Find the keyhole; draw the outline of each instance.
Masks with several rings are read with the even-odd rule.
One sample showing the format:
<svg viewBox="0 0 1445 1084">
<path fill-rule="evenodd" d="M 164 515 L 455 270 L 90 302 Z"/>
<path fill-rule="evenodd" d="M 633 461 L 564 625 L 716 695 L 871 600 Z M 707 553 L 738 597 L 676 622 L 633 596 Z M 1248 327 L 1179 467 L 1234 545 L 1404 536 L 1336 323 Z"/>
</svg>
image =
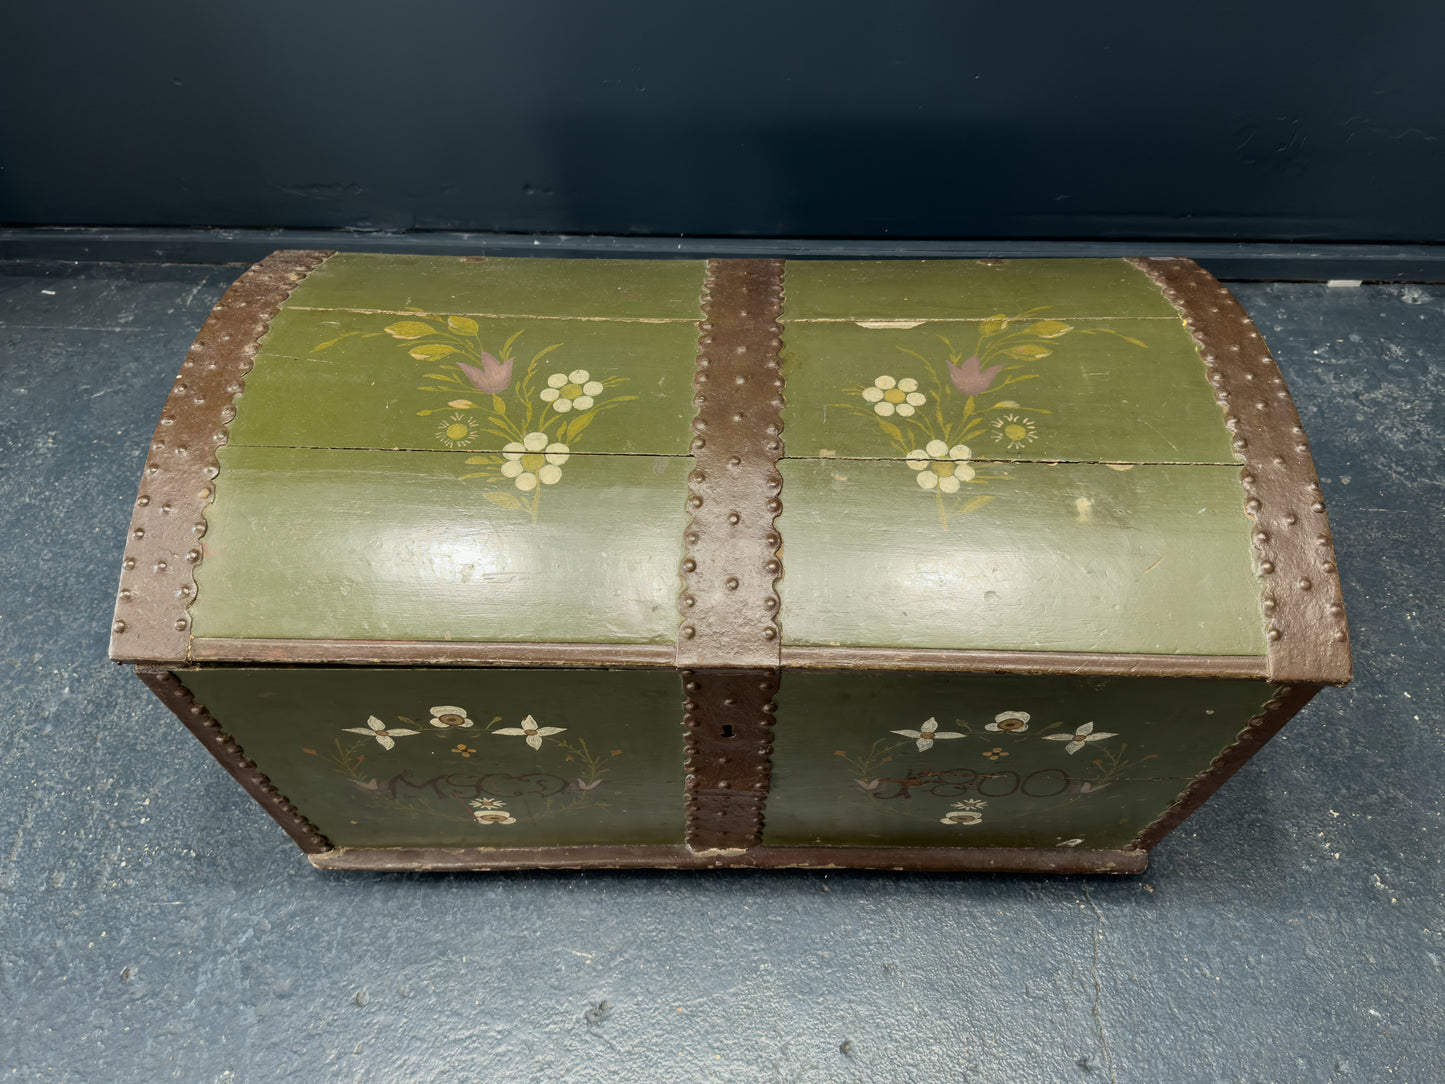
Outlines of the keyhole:
<svg viewBox="0 0 1445 1084">
<path fill-rule="evenodd" d="M 721 737 L 724 739 L 730 739 L 734 737 L 734 733 L 733 726 L 729 724 L 724 724 L 721 729 Z"/>
</svg>

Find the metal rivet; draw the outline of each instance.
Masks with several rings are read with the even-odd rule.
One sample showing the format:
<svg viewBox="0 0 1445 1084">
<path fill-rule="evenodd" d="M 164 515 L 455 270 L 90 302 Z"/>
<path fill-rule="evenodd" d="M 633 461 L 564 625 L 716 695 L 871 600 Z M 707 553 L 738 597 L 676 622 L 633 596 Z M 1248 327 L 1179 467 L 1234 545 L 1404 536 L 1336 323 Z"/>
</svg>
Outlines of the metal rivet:
<svg viewBox="0 0 1445 1084">
<path fill-rule="evenodd" d="M 142 495 L 137 498 L 137 506 L 144 507 L 148 505 L 150 500 L 148 496 Z"/>
<path fill-rule="evenodd" d="M 685 536 L 685 541 L 689 546 L 696 545 L 699 540 L 699 535 L 695 532 L 688 532 Z"/>
<path fill-rule="evenodd" d="M 682 568 L 684 572 L 692 573 L 696 568 L 696 563 L 693 559 L 689 558 L 682 563 Z"/>
<path fill-rule="evenodd" d="M 1263 544 L 1268 542 L 1270 536 L 1264 531 L 1258 531 L 1254 533 L 1254 538 L 1257 543 Z"/>
<path fill-rule="evenodd" d="M 178 631 L 183 631 L 187 628 L 188 622 L 183 618 L 177 620 L 174 624 L 174 628 Z"/>
<path fill-rule="evenodd" d="M 684 607 L 691 608 L 696 605 L 696 599 L 692 596 L 683 596 L 682 600 L 681 600 Z"/>
<path fill-rule="evenodd" d="M 1325 512 L 1325 506 L 1322 502 L 1316 501 L 1311 506 L 1311 510 L 1316 513 L 1321 513 Z"/>
<path fill-rule="evenodd" d="M 132 557 L 126 557 L 123 562 L 123 568 L 128 569 L 134 569 L 136 565 L 136 560 Z"/>
<path fill-rule="evenodd" d="M 1308 578 L 1303 578 L 1298 581 L 1298 588 L 1303 591 L 1308 591 L 1312 589 L 1312 583 Z"/>
<path fill-rule="evenodd" d="M 680 631 L 683 638 L 690 639 L 695 636 L 695 629 L 690 626 L 683 626 Z"/>
<path fill-rule="evenodd" d="M 1334 641 L 1344 643 L 1347 639 L 1347 635 L 1343 630 L 1339 630 L 1334 635 Z"/>
<path fill-rule="evenodd" d="M 728 464 L 733 467 L 741 465 L 742 461 L 740 457 L 735 455 L 728 458 Z"/>
<path fill-rule="evenodd" d="M 192 549 L 187 552 L 186 557 L 187 561 L 191 563 L 197 563 L 201 558 L 201 551 L 197 549 Z"/>
<path fill-rule="evenodd" d="M 143 539 L 145 535 L 145 528 L 137 527 L 132 530 L 132 536 L 136 539 Z"/>
<path fill-rule="evenodd" d="M 725 587 L 731 591 L 739 589 L 739 580 L 735 577 L 730 577 L 725 580 Z"/>
<path fill-rule="evenodd" d="M 1283 518 L 1284 523 L 1291 526 L 1296 524 L 1298 521 L 1297 517 L 1292 513 L 1287 513 Z"/>
<path fill-rule="evenodd" d="M 1282 633 L 1278 628 L 1272 627 L 1267 630 L 1267 638 L 1272 642 L 1279 641 L 1282 637 Z"/>
<path fill-rule="evenodd" d="M 775 574 L 779 572 L 781 567 L 780 562 L 775 559 L 766 562 L 764 568 L 770 573 Z"/>
<path fill-rule="evenodd" d="M 117 620 L 112 624 L 112 631 L 118 634 L 126 631 L 126 626 L 123 621 Z"/>
<path fill-rule="evenodd" d="M 765 640 L 771 641 L 775 639 L 777 635 L 777 630 L 772 627 L 766 627 L 763 631 L 763 636 Z"/>
<path fill-rule="evenodd" d="M 1265 561 L 1260 563 L 1260 571 L 1264 574 L 1271 574 L 1275 571 L 1275 567 L 1272 562 Z"/>
<path fill-rule="evenodd" d="M 697 509 L 703 506 L 704 502 L 702 497 L 694 494 L 689 498 L 687 503 L 690 508 Z"/>
<path fill-rule="evenodd" d="M 155 573 L 162 573 L 166 571 L 168 566 L 166 562 L 162 560 L 155 562 L 154 569 Z"/>
<path fill-rule="evenodd" d="M 127 589 L 122 589 L 118 594 L 118 598 L 123 601 L 129 601 L 132 597 L 132 592 Z"/>
</svg>

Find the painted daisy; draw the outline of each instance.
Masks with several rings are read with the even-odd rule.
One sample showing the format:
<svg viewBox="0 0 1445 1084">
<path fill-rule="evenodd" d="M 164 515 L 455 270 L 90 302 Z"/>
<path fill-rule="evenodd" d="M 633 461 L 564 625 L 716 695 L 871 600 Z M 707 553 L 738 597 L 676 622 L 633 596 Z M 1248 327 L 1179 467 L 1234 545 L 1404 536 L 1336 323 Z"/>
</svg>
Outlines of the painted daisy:
<svg viewBox="0 0 1445 1084">
<path fill-rule="evenodd" d="M 912 378 L 897 379 L 888 375 L 881 375 L 875 379 L 874 385 L 863 390 L 862 397 L 873 406 L 874 411 L 881 416 L 887 417 L 896 414 L 905 417 L 913 415 L 917 407 L 924 405 L 927 396 L 917 390 L 917 381 Z"/>
<path fill-rule="evenodd" d="M 504 476 L 513 478 L 518 489 L 527 492 L 536 489 L 539 483 L 549 485 L 555 484 L 561 477 L 561 467 L 569 457 L 568 445 L 558 442 L 549 443 L 547 434 L 540 432 L 527 433 L 522 442 L 511 442 L 504 446 L 501 472 Z"/>
<path fill-rule="evenodd" d="M 937 489 L 945 493 L 957 493 L 961 483 L 972 480 L 976 473 L 968 461 L 971 457 L 971 450 L 961 443 L 950 447 L 942 440 L 932 440 L 924 448 L 911 450 L 906 457 L 909 467 L 916 472 L 916 480 L 921 487 L 927 490 Z"/>
<path fill-rule="evenodd" d="M 444 705 L 429 708 L 431 715 L 430 724 L 434 727 L 441 729 L 450 728 L 471 728 L 475 724 L 469 717 L 466 709 L 454 706 Z"/>
<path fill-rule="evenodd" d="M 548 386 L 539 394 L 542 400 L 551 404 L 554 410 L 560 413 L 566 413 L 574 410 L 584 411 L 594 406 L 594 397 L 602 393 L 604 387 L 602 383 L 591 379 L 588 370 L 578 369 L 568 373 L 554 373 L 548 379 Z"/>
</svg>

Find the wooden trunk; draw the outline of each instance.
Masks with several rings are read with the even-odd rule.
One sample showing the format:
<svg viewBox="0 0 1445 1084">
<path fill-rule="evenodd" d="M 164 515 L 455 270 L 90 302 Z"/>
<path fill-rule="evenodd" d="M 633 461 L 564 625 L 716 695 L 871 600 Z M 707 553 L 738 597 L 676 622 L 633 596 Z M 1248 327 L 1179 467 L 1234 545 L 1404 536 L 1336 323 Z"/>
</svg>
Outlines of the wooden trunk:
<svg viewBox="0 0 1445 1084">
<path fill-rule="evenodd" d="M 149 452 L 125 558 L 111 644 L 321 867 L 368 870 L 569 866 L 809 866 L 1129 872 L 1322 686 L 1350 680 L 1349 646 L 1327 521 L 1300 421 L 1267 348 L 1236 300 L 1189 260 L 842 262 L 481 259 L 281 252 L 256 265 L 219 302 L 183 365 Z"/>
</svg>

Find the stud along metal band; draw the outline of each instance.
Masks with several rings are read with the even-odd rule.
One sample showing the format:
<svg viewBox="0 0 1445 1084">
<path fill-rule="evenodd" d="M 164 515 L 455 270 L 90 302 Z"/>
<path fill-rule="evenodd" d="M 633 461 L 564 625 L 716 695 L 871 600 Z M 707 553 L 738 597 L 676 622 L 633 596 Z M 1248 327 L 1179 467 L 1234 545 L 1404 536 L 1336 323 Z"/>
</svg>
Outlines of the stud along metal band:
<svg viewBox="0 0 1445 1084">
<path fill-rule="evenodd" d="M 784 266 L 782 260 L 713 260 L 708 263 L 695 382 L 694 468 L 688 476 L 690 521 L 685 532 L 677 661 L 683 679 L 687 761 L 687 842 L 694 852 L 735 851 L 757 846 L 761 839 L 763 808 L 769 784 L 774 698 L 778 687 L 780 632 L 778 624 L 781 539 L 774 522 L 780 512 L 783 387 L 779 361 Z"/>
<path fill-rule="evenodd" d="M 165 405 L 148 454 L 127 541 L 110 645 L 110 656 L 114 661 L 182 663 L 189 660 L 190 627 L 189 609 L 196 592 L 194 571 L 202 556 L 201 539 L 207 527 L 203 510 L 213 497 L 213 482 L 218 472 L 216 450 L 227 441 L 226 427 L 235 414 L 233 404 L 275 314 L 300 281 L 333 253 L 326 251 L 285 251 L 273 254 L 253 267 L 229 289 L 207 319 L 190 350 Z"/>
</svg>

